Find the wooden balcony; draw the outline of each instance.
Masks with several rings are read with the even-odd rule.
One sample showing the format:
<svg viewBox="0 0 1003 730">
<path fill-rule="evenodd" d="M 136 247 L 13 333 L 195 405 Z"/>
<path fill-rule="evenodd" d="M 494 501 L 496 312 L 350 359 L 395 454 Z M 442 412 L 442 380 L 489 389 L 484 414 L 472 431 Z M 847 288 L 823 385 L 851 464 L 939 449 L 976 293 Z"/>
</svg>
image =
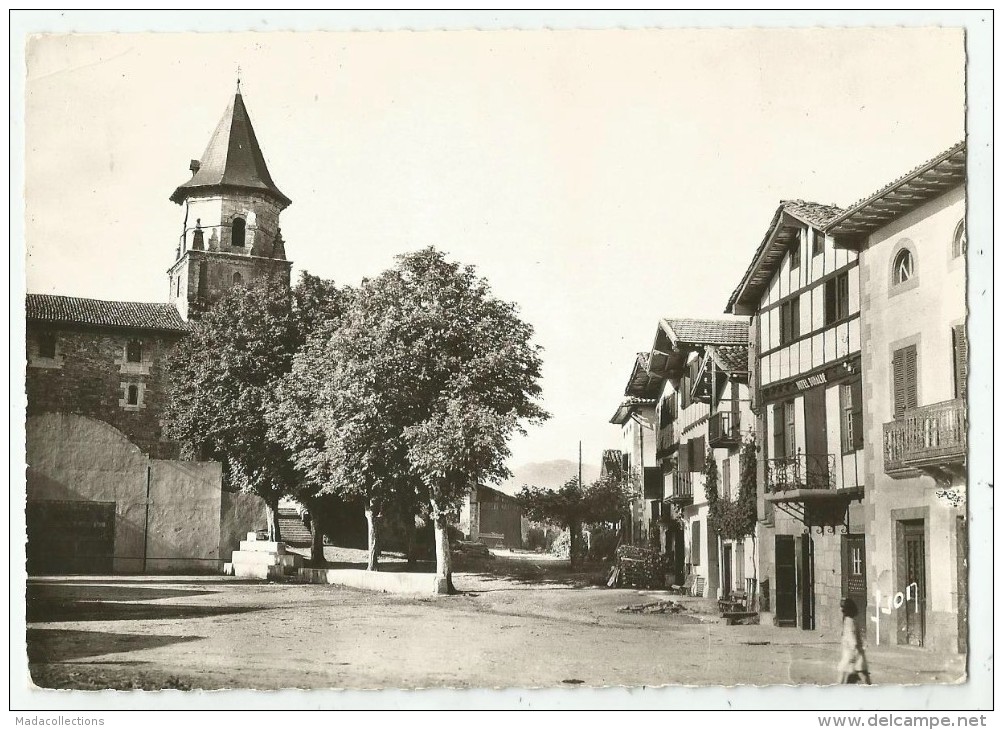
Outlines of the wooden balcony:
<svg viewBox="0 0 1003 730">
<path fill-rule="evenodd" d="M 895 477 L 906 477 L 925 472 L 937 478 L 949 479 L 951 474 L 964 476 L 967 441 L 966 434 L 967 422 L 964 400 L 956 399 L 908 410 L 900 417 L 884 425 L 884 468 L 886 473 Z"/>
<path fill-rule="evenodd" d="M 693 494 L 692 473 L 688 471 L 676 471 L 673 475 L 673 486 L 672 493 L 666 499 L 670 502 L 678 505 L 687 504 L 691 504 L 693 500 Z"/>
<path fill-rule="evenodd" d="M 729 410 L 715 412 L 710 415 L 708 423 L 708 443 L 711 448 L 735 446 L 741 444 L 741 426 L 739 413 Z"/>
</svg>

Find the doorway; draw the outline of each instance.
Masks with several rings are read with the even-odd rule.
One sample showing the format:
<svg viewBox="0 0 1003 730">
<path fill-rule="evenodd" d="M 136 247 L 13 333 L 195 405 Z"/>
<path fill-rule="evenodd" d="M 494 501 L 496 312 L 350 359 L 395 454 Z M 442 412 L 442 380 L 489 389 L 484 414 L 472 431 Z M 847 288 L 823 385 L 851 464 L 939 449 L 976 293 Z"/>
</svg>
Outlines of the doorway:
<svg viewBox="0 0 1003 730">
<path fill-rule="evenodd" d="M 867 592 L 866 567 L 865 538 L 863 534 L 850 534 L 843 536 L 841 544 L 842 595 L 855 603 L 860 617 L 867 616 Z"/>
<path fill-rule="evenodd" d="M 899 539 L 900 551 L 898 565 L 899 584 L 897 588 L 906 599 L 899 611 L 899 643 L 920 647 L 924 646 L 925 632 L 926 558 L 925 553 L 925 519 L 899 521 Z"/>
<path fill-rule="evenodd" d="M 775 546 L 776 588 L 775 587 L 776 619 L 776 625 L 792 627 L 797 625 L 797 566 L 794 535 L 775 535 Z"/>
<path fill-rule="evenodd" d="M 814 574 L 814 559 L 813 540 L 809 534 L 805 534 L 801 538 L 800 568 L 798 576 L 798 584 L 801 609 L 801 620 L 800 625 L 803 630 L 813 630 L 815 625 Z"/>
<path fill-rule="evenodd" d="M 47 501 L 27 501 L 26 506 L 27 545 L 26 550 L 27 574 L 32 575 L 103 574 L 113 573 L 115 522 L 115 502 Z"/>
</svg>

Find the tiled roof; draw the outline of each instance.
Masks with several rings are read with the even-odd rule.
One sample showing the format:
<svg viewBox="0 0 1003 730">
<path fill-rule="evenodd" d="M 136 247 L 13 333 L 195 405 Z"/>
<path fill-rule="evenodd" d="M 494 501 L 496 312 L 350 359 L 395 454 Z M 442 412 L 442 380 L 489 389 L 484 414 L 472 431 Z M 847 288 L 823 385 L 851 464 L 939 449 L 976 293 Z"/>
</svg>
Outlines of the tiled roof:
<svg viewBox="0 0 1003 730">
<path fill-rule="evenodd" d="M 886 225 L 893 220 L 952 188 L 965 183 L 967 155 L 966 143 L 962 141 L 911 170 L 869 196 L 857 201 L 844 212 L 828 223 L 828 232 L 838 236 L 858 237 Z"/>
<path fill-rule="evenodd" d="M 112 301 L 40 294 L 28 294 L 26 298 L 26 320 L 37 322 L 65 323 L 95 326 L 182 332 L 187 332 L 189 327 L 172 304 Z"/>
<path fill-rule="evenodd" d="M 638 407 L 646 405 L 653 405 L 658 402 L 658 398 L 647 398 L 631 396 L 623 400 L 610 420 L 610 423 L 621 425 L 627 421 Z"/>
<path fill-rule="evenodd" d="M 740 319 L 720 320 L 690 319 L 667 319 L 662 320 L 663 326 L 668 328 L 670 336 L 678 342 L 691 344 L 714 345 L 748 345 L 748 322 Z"/>
<path fill-rule="evenodd" d="M 180 204 L 191 194 L 199 189 L 226 187 L 234 187 L 267 193 L 278 199 L 284 208 L 292 201 L 277 188 L 270 175 L 241 95 L 239 91 L 228 106 L 200 160 L 200 166 L 191 179 L 179 186 L 171 196 L 172 201 Z"/>
<path fill-rule="evenodd" d="M 780 204 L 784 211 L 794 216 L 809 225 L 819 228 L 823 228 L 845 211 L 840 207 L 801 200 L 783 200 Z"/>
<path fill-rule="evenodd" d="M 714 353 L 720 366 L 727 372 L 744 372 L 748 371 L 749 366 L 747 345 L 739 346 L 722 346 L 714 349 Z"/>
<path fill-rule="evenodd" d="M 793 233 L 790 228 L 784 228 L 781 224 L 785 214 L 807 225 L 823 229 L 843 214 L 844 210 L 836 206 L 801 200 L 785 200 L 780 202 L 763 239 L 756 251 L 740 282 L 729 298 L 725 311 L 733 314 L 736 310 L 735 306 L 741 299 L 748 303 L 758 298 L 779 266 L 785 252 L 793 239 Z"/>
</svg>

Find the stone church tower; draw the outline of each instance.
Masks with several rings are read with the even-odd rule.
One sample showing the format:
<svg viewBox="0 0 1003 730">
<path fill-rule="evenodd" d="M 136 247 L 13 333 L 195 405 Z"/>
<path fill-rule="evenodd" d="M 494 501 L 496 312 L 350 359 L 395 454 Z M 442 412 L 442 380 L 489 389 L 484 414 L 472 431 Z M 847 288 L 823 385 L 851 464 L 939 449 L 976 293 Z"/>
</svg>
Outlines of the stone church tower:
<svg viewBox="0 0 1003 730">
<path fill-rule="evenodd" d="M 200 160 L 191 160 L 192 177 L 176 189 L 169 199 L 184 207 L 183 233 L 176 249 L 176 261 L 170 269 L 170 300 L 185 319 L 197 314 L 199 307 L 210 304 L 229 288 L 262 276 L 276 277 L 288 286 L 291 264 L 287 259 L 279 225 L 279 214 L 292 202 L 277 187 L 271 178 L 238 87 Z"/>
</svg>

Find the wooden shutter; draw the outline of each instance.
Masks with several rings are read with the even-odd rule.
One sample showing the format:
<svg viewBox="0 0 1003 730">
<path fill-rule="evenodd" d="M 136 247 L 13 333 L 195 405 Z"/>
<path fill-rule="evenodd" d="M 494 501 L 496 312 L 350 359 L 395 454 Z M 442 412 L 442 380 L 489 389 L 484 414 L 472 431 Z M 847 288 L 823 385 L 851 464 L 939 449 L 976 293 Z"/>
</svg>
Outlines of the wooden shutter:
<svg viewBox="0 0 1003 730">
<path fill-rule="evenodd" d="M 784 458 L 786 454 L 785 421 L 785 403 L 775 403 L 773 411 L 774 415 L 773 458 Z"/>
<path fill-rule="evenodd" d="M 701 523 L 698 521 L 693 521 L 691 529 L 691 564 L 695 566 L 699 566 L 701 562 Z"/>
<path fill-rule="evenodd" d="M 796 296 L 791 302 L 791 318 L 790 339 L 792 340 L 797 339 L 800 335 L 800 296 Z"/>
<path fill-rule="evenodd" d="M 689 463 L 689 441 L 678 450 L 677 472 L 682 473 L 688 472 L 690 470 Z"/>
<path fill-rule="evenodd" d="M 706 455 L 705 438 L 703 436 L 690 440 L 690 445 L 693 450 L 691 454 L 691 469 L 695 472 L 701 472 L 705 469 Z"/>
<path fill-rule="evenodd" d="M 963 323 L 962 325 L 953 326 L 954 367 L 955 383 L 955 397 L 960 399 L 966 398 L 967 386 L 967 364 L 968 360 L 967 351 L 967 338 L 966 327 Z"/>
<path fill-rule="evenodd" d="M 730 458 L 726 458 L 722 461 L 721 476 L 723 497 L 727 501 L 731 501 L 731 463 Z"/>
<path fill-rule="evenodd" d="M 914 344 L 895 351 L 893 355 L 894 416 L 899 418 L 906 410 L 917 407 L 917 377 L 916 348 Z"/>
<path fill-rule="evenodd" d="M 858 379 L 850 384 L 851 403 L 852 441 L 851 447 L 855 450 L 859 450 L 863 448 L 862 397 L 862 381 Z"/>
</svg>

